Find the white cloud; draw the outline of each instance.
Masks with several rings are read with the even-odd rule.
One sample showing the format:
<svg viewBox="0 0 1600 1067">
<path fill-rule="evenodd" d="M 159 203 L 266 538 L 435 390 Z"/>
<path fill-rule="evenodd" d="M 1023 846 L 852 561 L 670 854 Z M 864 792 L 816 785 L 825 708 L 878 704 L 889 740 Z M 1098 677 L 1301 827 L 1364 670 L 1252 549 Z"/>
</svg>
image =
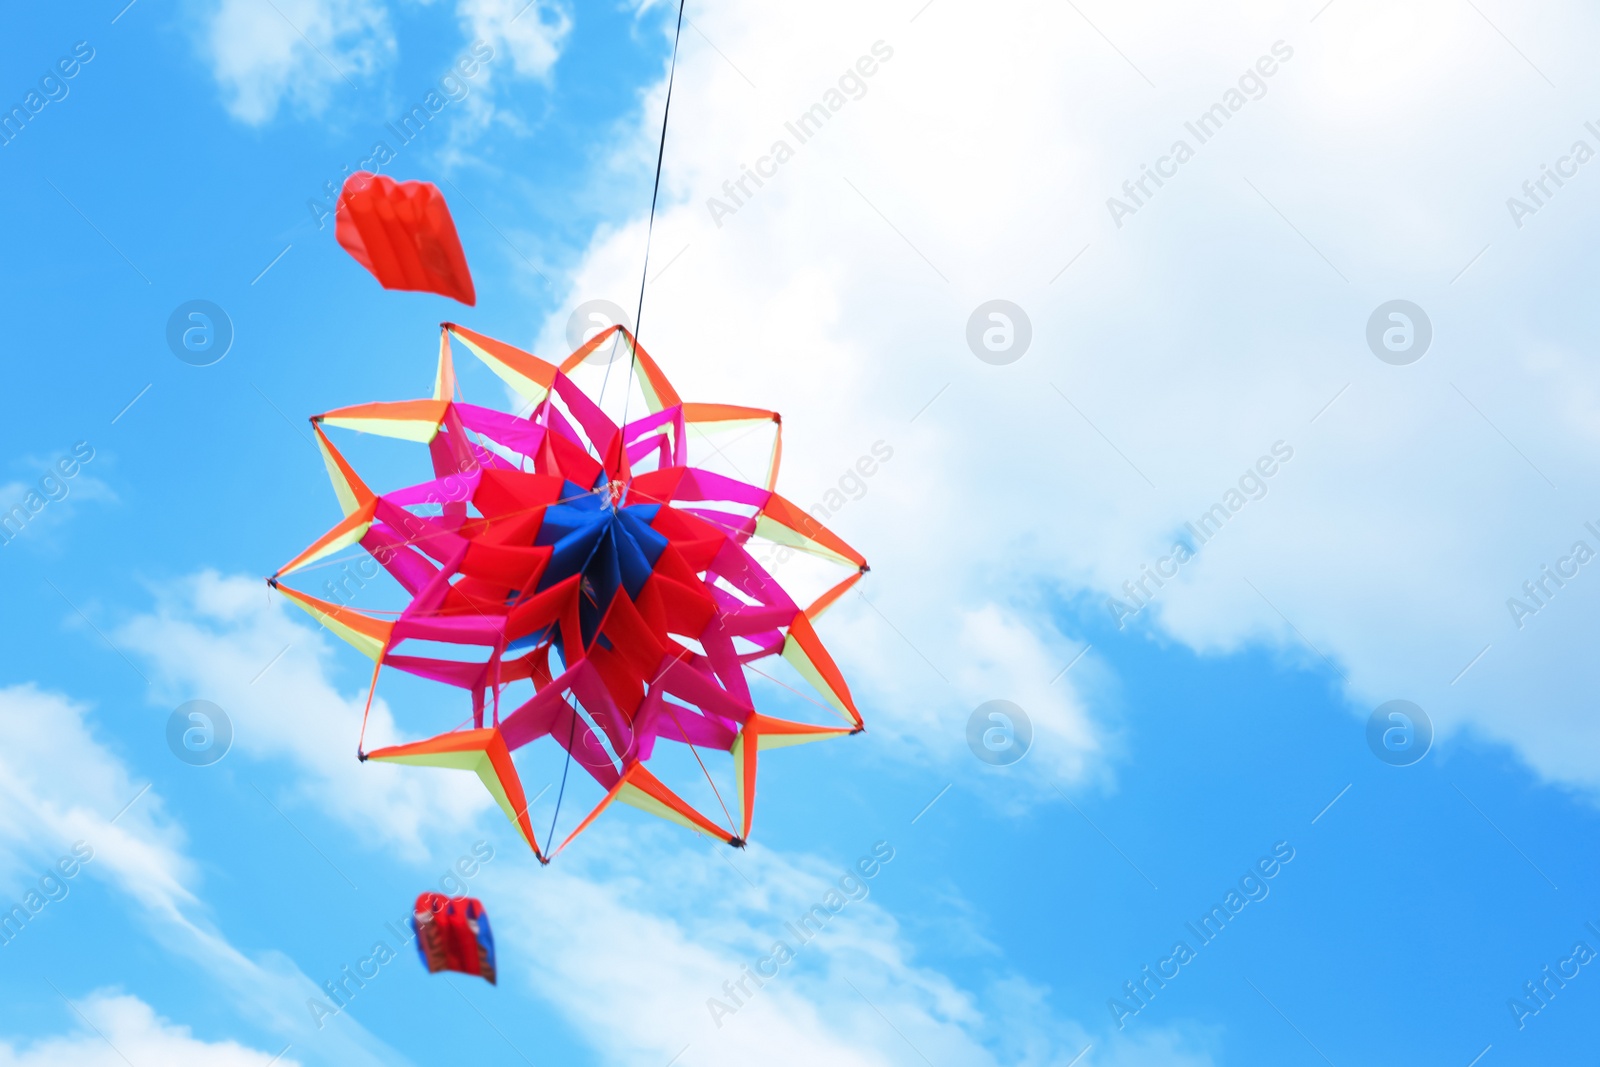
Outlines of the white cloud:
<svg viewBox="0 0 1600 1067">
<path fill-rule="evenodd" d="M 1111 783 L 1116 736 L 1107 713 L 1091 715 L 1086 694 L 1104 691 L 1108 687 L 1093 650 L 1063 636 L 1046 613 L 1025 601 L 1007 604 L 981 598 L 939 609 L 939 621 L 950 630 L 933 642 L 914 631 L 918 618 L 882 605 L 887 592 L 875 586 L 885 568 L 877 558 L 864 586 L 868 602 L 851 597 L 824 617 L 818 627 L 826 644 L 841 661 L 876 746 L 917 761 L 962 764 L 992 780 L 989 798 L 1018 800 L 1018 783 L 1028 786 L 1021 798 L 1055 797 L 1051 784 Z M 977 709 L 991 700 L 1006 700 L 1020 708 L 1026 722 L 1012 722 L 1010 737 L 996 740 L 1010 756 L 1010 745 L 1023 743 L 1017 731 L 1031 732 L 1031 744 L 1022 760 L 1002 770 L 978 764 L 969 748 L 968 721 Z M 762 699 L 782 698 L 775 689 L 768 689 Z M 987 730 L 993 724 L 987 713 L 979 717 Z"/>
<path fill-rule="evenodd" d="M 288 759 L 304 774 L 298 792 L 307 805 L 416 857 L 423 855 L 422 832 L 460 825 L 492 802 L 474 775 L 432 772 L 358 761 L 355 754 L 367 688 L 365 677 L 343 693 L 328 678 L 336 644 L 339 656 L 355 655 L 294 609 L 257 579 L 206 572 L 183 580 L 164 593 L 154 611 L 131 619 L 113 635 L 119 647 L 144 656 L 151 664 L 159 698 L 172 707 L 191 699 L 207 699 L 223 708 L 233 721 L 235 753 L 227 758 Z M 381 696 L 374 701 L 366 741 L 367 750 L 446 731 L 457 724 L 459 716 L 403 736 Z"/>
<path fill-rule="evenodd" d="M 960 731 L 974 696 L 938 679 L 969 657 L 974 618 L 992 609 L 1066 655 L 1074 644 L 1053 634 L 1049 597 L 1087 595 L 1096 612 L 1280 439 L 1297 455 L 1158 596 L 1139 622 L 1209 653 L 1264 643 L 1315 669 L 1335 664 L 1358 708 L 1405 696 L 1429 710 L 1444 735 L 1469 727 L 1507 743 L 1549 778 L 1600 787 L 1600 725 L 1588 711 L 1600 661 L 1586 654 L 1600 579 L 1586 572 L 1519 633 L 1504 601 L 1581 537 L 1600 478 L 1590 447 L 1600 428 L 1594 394 L 1573 382 L 1593 369 L 1583 313 L 1563 296 L 1584 261 L 1565 235 L 1594 214 L 1580 175 L 1517 230 L 1505 199 L 1585 132 L 1580 118 L 1549 108 L 1549 86 L 1477 13 L 1450 5 L 1337 4 L 1311 25 L 1263 2 L 1203 12 L 1173 2 L 1139 9 L 992 4 L 976 22 L 937 2 L 910 21 L 840 2 L 784 11 L 710 2 L 684 39 L 653 262 L 683 254 L 649 286 L 643 339 L 687 397 L 774 406 L 785 413 L 785 494 L 812 500 L 875 439 L 892 443 L 896 459 L 832 522 L 875 566 L 863 589 L 904 638 L 861 604 L 847 600 L 824 624 L 875 721 L 937 717 L 949 737 Z M 602 295 L 632 308 L 644 238 L 643 204 L 630 224 L 598 233 L 562 308 L 543 325 L 541 351 L 556 353 L 570 307 Z M 1544 22 L 1501 26 L 1560 85 L 1590 78 L 1577 42 L 1593 29 L 1593 12 L 1565 3 Z M 1367 315 L 1396 295 L 1422 303 L 1437 330 L 1432 351 L 1410 368 L 1380 363 L 1363 340 Z M 995 296 L 1021 303 L 1032 319 L 1033 348 L 1009 367 L 979 363 L 963 340 L 969 314 Z M 1279 41 L 1294 52 L 1204 145 L 1185 129 Z M 1196 154 L 1116 227 L 1105 203 L 1182 137 Z M 1026 651 L 1014 691 L 1037 691 L 1060 667 Z M 788 125 L 820 101 L 829 116 L 803 144 Z M 881 39 L 894 55 L 860 80 L 845 75 Z M 901 711 L 908 678 L 927 688 L 926 708 Z M 1104 737 L 1072 722 L 1085 760 Z M 652 142 L 659 111 L 642 115 L 637 140 Z M 736 208 L 713 220 L 708 197 Z M 794 154 L 774 165 L 776 141 Z"/>
<path fill-rule="evenodd" d="M 204 45 L 231 116 L 254 126 L 271 120 L 286 100 L 298 110 L 317 115 L 326 107 L 332 93 L 359 85 L 361 78 L 374 72 L 396 49 L 385 4 L 375 0 L 220 0 L 205 20 Z"/>
<path fill-rule="evenodd" d="M 160 796 L 152 790 L 144 794 L 121 760 L 96 740 L 86 721 L 86 708 L 55 694 L 26 685 L 0 689 L 0 848 L 6 850 L 2 870 L 14 900 L 77 842 L 85 842 L 94 854 L 82 870 L 106 879 L 144 906 L 171 915 L 196 899 L 186 885 L 195 873 L 183 852 L 183 831 L 166 818 Z M 114 824 L 108 821 L 127 808 Z"/>
<path fill-rule="evenodd" d="M 38 548 L 48 548 L 51 544 L 47 533 L 67 520 L 83 501 L 116 501 L 116 494 L 108 484 L 86 471 L 86 462 L 80 462 L 74 455 L 65 450 L 55 455 L 33 455 L 20 460 L 17 466 L 28 471 L 28 481 L 12 481 L 0 486 L 0 546 L 7 546 L 26 530 L 30 531 L 26 543 Z M 77 442 L 92 462 L 96 452 L 85 442 Z"/>
<path fill-rule="evenodd" d="M 1080 656 L 1088 653 L 1084 646 L 1063 641 L 1052 626 L 1035 620 L 1030 628 L 1017 614 L 991 603 L 962 614 L 957 640 L 963 655 L 949 666 L 965 705 L 977 706 L 1000 695 L 1024 709 L 1031 723 L 1032 741 L 1028 770 L 1041 763 L 1044 776 L 1074 782 L 1107 770 L 1103 762 L 1104 736 L 1091 719 L 1080 695 L 1060 672 L 1076 659 L 1074 670 L 1088 671 Z"/>
<path fill-rule="evenodd" d="M 561 47 L 572 25 L 572 19 L 564 5 L 546 0 L 458 0 L 457 11 L 470 39 L 483 39 L 497 49 L 509 51 L 514 71 L 521 77 L 545 78 L 560 55 Z"/>
<path fill-rule="evenodd" d="M 301 1061 L 291 1054 L 277 1059 L 275 1053 L 250 1049 L 232 1041 L 208 1042 L 194 1038 L 188 1028 L 158 1017 L 149 1005 L 135 997 L 99 990 L 73 1006 L 88 1021 L 70 1034 L 30 1040 L 25 1046 L 0 1041 L 0 1067 L 58 1067 L 66 1063 L 78 1067 L 125 1067 L 129 1062 L 167 1067 L 266 1067 L 270 1064 L 296 1067 Z"/>
<path fill-rule="evenodd" d="M 872 730 L 904 743 L 915 757 L 962 761 L 979 770 L 964 741 L 968 715 L 987 699 L 1012 699 L 1034 720 L 1039 748 L 1022 770 L 1077 783 L 1103 772 L 1104 724 L 1092 723 L 1077 685 L 1091 664 L 1050 685 L 1083 647 L 1058 632 L 1033 588 L 1014 569 L 990 567 L 983 538 L 1002 544 L 1031 538 L 1021 523 L 995 524 L 1027 490 L 1006 480 L 1044 469 L 1021 458 L 1010 470 L 989 456 L 997 483 L 974 488 L 962 480 L 974 474 L 972 430 L 949 434 L 939 406 L 961 412 L 963 387 L 948 389 L 927 413 L 907 422 L 949 379 L 930 377 L 908 343 L 851 329 L 852 314 L 890 315 L 891 303 L 859 308 L 860 293 L 882 286 L 898 265 L 897 252 L 867 260 L 855 220 L 841 232 L 836 203 L 816 218 L 793 200 L 811 192 L 807 169 L 827 168 L 836 189 L 854 197 L 822 152 L 869 137 L 858 125 L 865 108 L 881 106 L 906 58 L 903 39 L 883 40 L 892 58 L 879 64 L 860 101 L 852 101 L 766 185 L 736 219 L 713 225 L 704 203 L 780 138 L 795 140 L 783 125 L 814 103 L 885 33 L 863 12 L 762 23 L 714 6 L 695 17 L 699 33 L 685 31 L 652 264 L 664 265 L 644 305 L 645 340 L 686 399 L 769 405 L 784 413 L 784 472 L 778 490 L 800 504 L 825 501 L 841 475 L 880 442 L 891 454 L 861 493 L 825 521 L 868 556 L 874 571 L 859 588 L 874 607 L 848 597 L 822 623 L 823 638 L 843 664 Z M 536 348 L 547 355 L 565 351 L 566 314 L 587 299 L 606 298 L 633 310 L 646 225 L 637 218 L 597 234 L 561 309 L 542 324 Z M 635 143 L 618 146 L 618 158 L 653 159 L 664 87 L 658 85 L 644 100 Z M 759 71 L 758 90 L 744 80 L 749 71 Z M 691 324 L 678 300 L 697 307 Z"/>
<path fill-rule="evenodd" d="M 1014 975 L 1003 975 L 981 990 L 970 989 L 916 960 L 892 915 L 875 902 L 872 893 L 901 876 L 893 860 L 878 865 L 873 877 L 845 885 L 855 900 L 838 891 L 846 872 L 811 856 L 787 857 L 755 846 L 729 859 L 737 873 L 704 848 L 685 849 L 674 831 L 631 831 L 616 820 L 595 827 L 585 850 L 569 853 L 545 871 L 538 887 L 507 871 L 490 872 L 502 982 L 529 985 L 600 1052 L 601 1061 L 621 1067 L 656 1067 L 675 1058 L 686 1067 L 736 1065 L 884 1067 L 917 1059 L 909 1044 L 942 1064 L 988 1067 L 1000 1063 L 1032 1067 L 1066 1064 L 1092 1040 L 1101 1050 L 1094 1062 L 1202 1067 L 1212 1060 L 1173 1030 L 1154 1031 L 1143 1044 L 1098 1035 L 1055 1013 L 1044 990 Z M 744 968 L 761 966 L 781 939 L 795 954 L 758 988 Z M 817 906 L 828 919 L 804 941 L 791 930 Z M 871 856 L 873 842 L 862 841 L 860 852 Z"/>
<path fill-rule="evenodd" d="M 199 894 L 197 865 L 184 853 L 185 832 L 169 817 L 159 791 L 139 784 L 124 762 L 97 737 L 85 707 L 57 694 L 26 685 L 0 689 L 0 885 L 5 886 L 7 910 L 16 904 L 33 911 L 84 906 L 71 894 L 75 879 L 92 878 L 108 883 L 133 902 L 163 949 L 202 968 L 213 987 L 230 995 L 241 1014 L 291 1038 L 319 1063 L 393 1063 L 399 1060 L 349 1018 L 319 1032 L 304 1004 L 316 987 L 288 959 L 273 951 L 251 960 L 213 926 Z M 104 1007 L 110 1024 L 125 1028 L 131 1040 L 166 1041 L 176 1050 L 187 1037 L 147 1021 L 129 1003 L 114 998 Z M 77 841 L 93 853 L 65 883 L 66 895 L 29 907 L 28 894 Z M 20 1063 L 97 1061 L 27 1059 L 58 1047 L 48 1041 L 14 1054 Z M 18 939 L 49 935 L 30 931 L 31 918 L 19 926 L 14 917 L 7 934 Z M 219 1054 L 250 1056 L 249 1051 L 221 1045 Z M 145 1062 L 184 1062 L 153 1058 Z"/>
<path fill-rule="evenodd" d="M 658 1065 L 689 1046 L 679 1062 L 692 1066 L 742 1063 L 880 1065 L 902 1062 L 906 1039 L 953 1064 L 1057 1064 L 1095 1039 L 1122 1051 L 1125 1063 L 1209 1064 L 1205 1054 L 1165 1054 L 1193 1044 L 1172 1031 L 1155 1032 L 1161 1056 L 1053 1015 L 1046 991 L 1013 974 L 974 990 L 919 962 L 893 917 L 868 897 L 844 905 L 819 936 L 804 943 L 783 925 L 840 902 L 829 891 L 861 892 L 823 859 L 785 856 L 756 847 L 725 857 L 738 874 L 678 829 L 643 824 L 624 812 L 591 828 L 583 844 L 529 882 L 526 864 L 485 867 L 476 891 L 495 902 L 494 916 L 503 984 L 523 986 L 553 1006 L 608 1064 Z M 171 685 L 183 664 L 186 682 L 245 711 L 235 717 L 239 745 L 263 729 L 263 711 L 297 709 L 308 718 L 354 717 L 355 703 L 335 696 L 316 637 L 265 606 L 256 582 L 205 574 L 181 584 L 176 597 L 117 631 L 116 641 L 155 660 L 158 685 Z M 966 620 L 976 662 L 957 679 L 964 686 L 1001 664 L 1034 666 L 1039 649 L 997 610 L 982 610 Z M 735 1003 L 724 982 L 737 982 L 780 938 L 793 945 L 797 958 L 719 1027 L 708 1008 L 709 997 Z M 315 795 L 356 786 L 330 782 L 318 747 L 286 741 L 300 722 L 251 742 L 250 758 L 280 755 L 306 775 L 305 789 Z M 285 965 L 273 979 L 215 940 L 206 952 L 274 990 L 280 1025 L 287 1027 L 302 977 Z M 247 679 L 291 636 L 311 648 L 255 710 Z M 1075 737 L 1077 711 L 1061 704 L 1061 720 L 1044 717 L 1041 736 Z M 870 891 L 898 876 L 892 858 L 861 883 Z M 286 655 L 256 685 L 289 665 Z M 613 1009 L 621 1002 L 630 1006 L 622 1021 Z M 860 842 L 863 858 L 874 852 L 873 842 Z M 403 806 L 407 800 L 385 797 L 384 805 Z"/>
</svg>

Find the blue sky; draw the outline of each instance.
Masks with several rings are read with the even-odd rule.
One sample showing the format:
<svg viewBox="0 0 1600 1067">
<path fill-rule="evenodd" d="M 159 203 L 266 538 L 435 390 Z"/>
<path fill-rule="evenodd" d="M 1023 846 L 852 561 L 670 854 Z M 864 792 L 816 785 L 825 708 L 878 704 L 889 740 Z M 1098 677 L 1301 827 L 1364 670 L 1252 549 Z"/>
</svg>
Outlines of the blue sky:
<svg viewBox="0 0 1600 1067">
<path fill-rule="evenodd" d="M 1593 570 L 1572 546 L 1600 546 L 1591 250 L 1600 187 L 1574 142 L 1597 148 L 1592 11 L 1437 4 L 1230 5 L 1202 17 L 1173 4 L 809 5 L 802 13 L 713 0 L 688 6 L 644 317 L 644 341 L 686 397 L 782 410 L 787 496 L 829 509 L 829 523 L 873 562 L 870 579 L 821 623 L 869 723 L 867 734 L 765 763 L 755 841 L 735 854 L 627 809 L 541 869 L 471 778 L 354 760 L 367 661 L 288 613 L 260 581 L 338 518 L 304 417 L 348 403 L 424 395 L 443 318 L 557 358 L 572 309 L 592 298 L 635 304 L 673 10 L 525 0 L 117 0 L 17 14 L 0 44 L 0 102 L 9 110 L 79 46 L 77 71 L 0 151 L 12 412 L 0 434 L 0 511 L 26 502 L 50 466 L 75 455 L 74 473 L 0 550 L 8 605 L 0 706 L 0 906 L 23 903 L 80 840 L 93 852 L 0 954 L 0 1064 L 429 1063 L 1007 1065 L 1552 1063 L 1587 1050 L 1600 984 L 1578 943 L 1600 951 Z M 449 201 L 477 284 L 478 306 L 382 290 L 340 249 L 312 206 L 476 40 L 496 55 L 383 172 L 438 183 Z M 482 841 L 494 852 L 466 881 L 496 924 L 501 984 L 430 975 L 386 927 Z M 760 993 L 720 1020 L 707 1005 L 880 841 L 894 858 Z M 167 747 L 167 717 L 190 699 L 221 705 L 236 735 L 220 763 L 189 767 Z M 167 347 L 168 316 L 196 298 L 224 308 L 235 338 L 219 363 L 189 366 Z M 1436 736 L 1420 762 L 1393 767 L 1367 744 L 1373 709 L 1400 698 L 1422 706 Z M 1034 738 L 1020 762 L 994 767 L 968 750 L 968 717 L 997 698 L 1022 707 Z M 1428 352 L 1400 366 L 1368 349 L 1367 320 L 1395 298 L 1421 305 L 1434 330 Z M 1024 309 L 1032 341 L 1011 363 L 976 358 L 968 319 L 995 298 Z M 415 738 L 456 695 L 401 681 L 384 687 L 377 729 Z M 1185 531 L 1281 441 L 1293 453 L 1202 547 Z M 319 1019 L 306 1001 L 384 940 L 399 951 L 336 1017 Z M 1182 540 L 1197 553 L 1123 627 L 1109 603 Z M 1189 930 L 1276 849 L 1279 860 L 1213 942 Z M 1196 151 L 1128 215 L 1109 204 L 1181 139 Z M 416 480 L 405 452 L 353 441 L 350 452 L 384 488 Z M 1124 992 L 1180 941 L 1194 953 L 1145 1004 Z M 1249 97 L 1203 145 L 1185 127 L 1236 87 Z M 1523 618 L 1509 608 L 1549 568 L 1577 567 Z M 803 144 L 786 126 L 834 91 L 844 102 Z M 509 407 L 496 378 L 462 362 L 467 398 Z M 792 150 L 726 211 L 732 186 L 782 141 Z M 1566 168 L 1530 215 L 1510 209 L 1545 168 Z M 1543 1005 L 1524 990 L 1566 962 L 1579 970 Z M 530 752 L 523 776 L 536 793 L 560 765 Z M 865 480 L 848 473 L 880 444 L 892 454 Z M 765 707 L 801 715 L 796 698 L 766 686 Z"/>
</svg>

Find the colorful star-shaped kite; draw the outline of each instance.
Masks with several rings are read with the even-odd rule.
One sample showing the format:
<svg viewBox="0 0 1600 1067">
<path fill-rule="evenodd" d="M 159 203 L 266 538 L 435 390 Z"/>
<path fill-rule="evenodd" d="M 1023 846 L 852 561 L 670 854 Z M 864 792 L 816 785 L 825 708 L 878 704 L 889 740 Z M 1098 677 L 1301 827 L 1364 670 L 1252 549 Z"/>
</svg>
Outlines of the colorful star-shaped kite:
<svg viewBox="0 0 1600 1067">
<path fill-rule="evenodd" d="M 685 403 L 625 327 L 602 331 L 559 366 L 455 324 L 444 324 L 433 398 L 357 405 L 313 417 L 313 428 L 346 518 L 268 580 L 270 584 L 375 662 L 368 711 L 384 665 L 470 692 L 471 723 L 428 739 L 359 753 L 365 759 L 473 770 L 544 863 L 617 799 L 740 847 L 751 832 L 758 756 L 765 749 L 859 732 L 864 725 L 841 673 L 819 639 L 813 621 L 868 571 L 864 557 L 774 490 L 781 453 L 781 419 L 773 411 L 729 405 Z M 548 735 L 606 791 L 602 800 L 549 855 L 536 838 L 512 752 Z M 372 555 L 411 597 L 395 618 L 319 599 L 279 583 L 285 575 L 314 566 L 356 544 Z M 426 443 L 436 477 L 428 482 L 378 496 L 368 488 L 324 433 L 326 425 Z M 724 826 L 694 808 L 647 769 L 659 741 L 684 745 L 699 759 L 704 749 L 731 753 L 737 801 Z M 846 725 L 811 725 L 756 712 L 745 671 L 774 655 L 790 663 Z M 627 344 L 629 377 L 643 395 L 649 413 L 618 426 L 569 375 L 605 342 Z M 690 435 L 770 425 L 774 439 L 763 478 L 755 485 L 690 464 Z M 753 538 L 851 569 L 847 576 L 802 608 L 748 551 Z M 457 401 L 451 341 L 464 345 L 533 406 L 525 417 Z M 533 694 L 513 707 L 501 697 L 530 682 Z M 450 658 L 421 654 L 428 643 L 452 646 Z"/>
</svg>

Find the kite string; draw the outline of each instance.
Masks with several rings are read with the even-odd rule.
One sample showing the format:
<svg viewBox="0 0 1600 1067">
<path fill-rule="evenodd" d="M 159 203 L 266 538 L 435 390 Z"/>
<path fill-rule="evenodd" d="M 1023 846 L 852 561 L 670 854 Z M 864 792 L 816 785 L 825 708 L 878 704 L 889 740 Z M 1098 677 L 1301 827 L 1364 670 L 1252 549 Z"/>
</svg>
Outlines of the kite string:
<svg viewBox="0 0 1600 1067">
<path fill-rule="evenodd" d="M 628 380 L 629 386 L 625 392 L 621 426 L 625 429 L 627 422 L 627 409 L 635 376 L 642 319 L 642 312 L 648 275 L 649 256 L 661 178 L 675 72 L 686 0 L 680 0 L 668 80 L 653 188 L 639 296 L 635 317 Z M 623 451 L 623 432 L 619 431 L 617 466 L 621 467 Z"/>
<path fill-rule="evenodd" d="M 639 297 L 634 323 L 634 334 L 630 357 L 629 377 L 630 387 L 636 371 L 639 329 L 648 274 L 649 253 L 658 199 L 676 64 L 681 38 L 681 29 L 686 0 L 680 0 L 671 59 L 653 187 Z M 625 392 L 622 418 L 617 435 L 618 449 L 617 467 L 621 468 L 625 447 L 628 402 L 631 395 L 631 387 Z M 572 736 L 569 736 L 566 761 L 550 832 L 552 842 L 571 759 Z M 569 735 L 575 732 L 577 713 L 574 707 Z M 610 360 L 602 384 L 601 399 L 610 373 Z"/>
<path fill-rule="evenodd" d="M 364 740 L 382 664 L 382 655 L 381 652 L 375 663 L 370 686 L 363 713 L 362 723 L 358 740 L 358 760 L 365 762 Z"/>
<path fill-rule="evenodd" d="M 832 714 L 837 714 L 837 709 L 822 703 L 775 677 L 770 675 L 749 663 L 744 663 L 743 666 L 758 675 L 776 684 L 807 701 Z M 772 655 L 769 651 L 766 655 Z"/>
<path fill-rule="evenodd" d="M 547 839 L 547 845 L 553 844 L 556 824 L 562 802 L 572 755 L 572 748 L 578 716 L 575 708 L 569 703 L 569 710 L 571 714 L 571 722 L 569 726 L 569 736 L 566 748 L 566 757 L 558 796 L 553 813 L 551 826 Z"/>
<path fill-rule="evenodd" d="M 696 747 L 689 738 L 671 703 L 663 700 L 662 704 L 667 708 L 685 741 L 693 754 L 714 794 L 723 810 L 730 826 L 730 833 L 737 837 L 738 833 L 737 826 L 731 814 L 728 810 L 713 779 L 700 756 Z"/>
</svg>

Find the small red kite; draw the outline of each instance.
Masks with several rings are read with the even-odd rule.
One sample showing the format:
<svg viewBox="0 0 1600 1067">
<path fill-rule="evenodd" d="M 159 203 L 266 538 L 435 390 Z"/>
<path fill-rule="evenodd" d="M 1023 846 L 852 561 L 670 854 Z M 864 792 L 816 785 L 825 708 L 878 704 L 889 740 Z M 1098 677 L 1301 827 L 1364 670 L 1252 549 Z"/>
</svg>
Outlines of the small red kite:
<svg viewBox="0 0 1600 1067">
<path fill-rule="evenodd" d="M 412 923 L 419 953 L 430 974 L 448 970 L 483 977 L 491 984 L 496 984 L 495 948 L 487 914 L 480 902 L 473 898 L 450 898 L 438 893 L 425 892 L 417 898 Z"/>
<path fill-rule="evenodd" d="M 341 192 L 336 228 L 337 241 L 387 289 L 438 293 L 471 306 L 475 305 L 475 290 L 457 232 L 443 195 L 434 184 L 418 181 L 400 182 L 366 172 L 356 172 L 346 181 Z"/>
</svg>

